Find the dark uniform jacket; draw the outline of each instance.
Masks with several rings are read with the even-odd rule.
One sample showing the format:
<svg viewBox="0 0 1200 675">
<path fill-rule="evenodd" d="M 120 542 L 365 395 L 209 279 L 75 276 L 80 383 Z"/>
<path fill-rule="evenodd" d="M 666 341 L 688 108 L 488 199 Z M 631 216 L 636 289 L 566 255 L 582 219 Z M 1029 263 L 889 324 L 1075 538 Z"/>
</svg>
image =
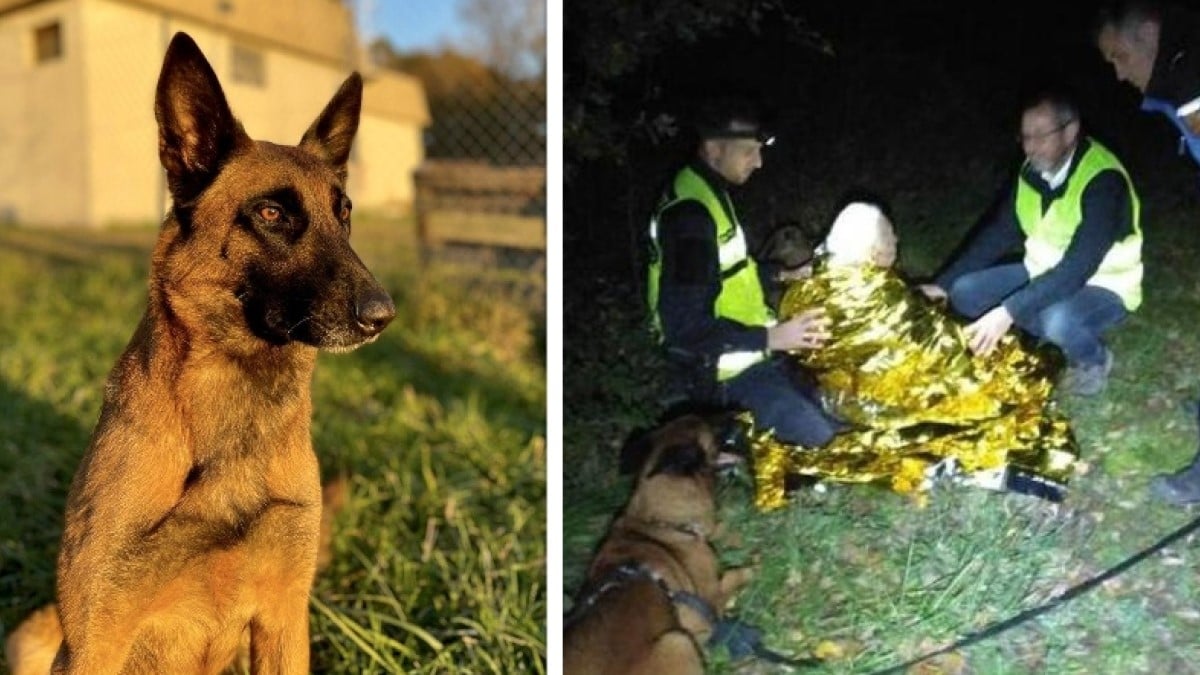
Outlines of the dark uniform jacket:
<svg viewBox="0 0 1200 675">
<path fill-rule="evenodd" d="M 766 328 L 759 326 L 749 326 L 716 316 L 714 309 L 721 287 L 721 279 L 716 226 L 704 207 L 696 201 L 683 201 L 665 210 L 659 219 L 658 235 L 662 258 L 662 270 L 658 303 L 665 343 L 671 349 L 714 362 L 723 353 L 739 351 L 761 351 L 766 349 Z M 702 161 L 696 159 L 690 165 L 714 190 L 731 211 L 733 207 L 728 195 L 729 183 Z"/>
</svg>

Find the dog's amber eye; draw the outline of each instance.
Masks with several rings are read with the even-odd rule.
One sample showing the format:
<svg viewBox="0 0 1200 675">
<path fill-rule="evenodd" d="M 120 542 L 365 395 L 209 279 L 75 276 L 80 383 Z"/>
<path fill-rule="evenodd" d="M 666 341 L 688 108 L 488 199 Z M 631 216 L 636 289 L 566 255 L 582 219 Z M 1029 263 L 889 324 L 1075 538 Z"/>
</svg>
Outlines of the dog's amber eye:
<svg viewBox="0 0 1200 675">
<path fill-rule="evenodd" d="M 351 208 L 347 205 L 342 205 L 339 216 L 341 220 L 349 220 L 351 213 Z"/>
<path fill-rule="evenodd" d="M 259 208 L 259 214 L 266 222 L 277 222 L 282 216 L 282 209 L 276 206 L 270 205 L 265 205 Z"/>
</svg>

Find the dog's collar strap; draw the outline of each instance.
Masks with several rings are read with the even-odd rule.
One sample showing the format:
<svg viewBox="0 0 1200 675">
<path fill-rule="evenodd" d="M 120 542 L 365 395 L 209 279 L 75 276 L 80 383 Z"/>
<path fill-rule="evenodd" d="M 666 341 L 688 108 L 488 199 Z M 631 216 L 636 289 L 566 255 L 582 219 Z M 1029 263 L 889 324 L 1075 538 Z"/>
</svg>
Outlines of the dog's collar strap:
<svg viewBox="0 0 1200 675">
<path fill-rule="evenodd" d="M 710 603 L 696 594 L 683 590 L 672 590 L 663 577 L 647 566 L 637 561 L 628 561 L 615 567 L 590 588 L 592 589 L 578 601 L 564 619 L 564 627 L 579 620 L 605 594 L 635 580 L 650 580 L 656 584 L 673 604 L 685 606 L 697 613 L 711 626 L 716 627 L 720 617 Z"/>
<path fill-rule="evenodd" d="M 608 582 L 602 585 L 601 591 L 607 590 L 631 581 L 642 579 L 648 579 L 654 582 L 665 590 L 667 590 L 665 581 L 651 569 L 643 564 L 635 561 L 628 561 L 616 567 L 604 578 Z"/>
<path fill-rule="evenodd" d="M 651 570 L 643 565 L 634 561 L 628 561 L 613 568 L 598 581 L 584 588 L 586 593 L 581 592 L 580 597 L 564 618 L 564 626 L 568 626 L 577 621 L 591 609 L 599 599 L 609 592 L 618 588 L 634 580 L 641 578 L 653 581 L 669 595 L 670 591 L 663 580 Z"/>
<path fill-rule="evenodd" d="M 715 627 L 719 620 L 717 613 L 711 604 L 696 594 L 687 591 L 679 590 L 674 591 L 667 591 L 673 603 L 687 607 L 699 614 L 710 626 Z"/>
</svg>

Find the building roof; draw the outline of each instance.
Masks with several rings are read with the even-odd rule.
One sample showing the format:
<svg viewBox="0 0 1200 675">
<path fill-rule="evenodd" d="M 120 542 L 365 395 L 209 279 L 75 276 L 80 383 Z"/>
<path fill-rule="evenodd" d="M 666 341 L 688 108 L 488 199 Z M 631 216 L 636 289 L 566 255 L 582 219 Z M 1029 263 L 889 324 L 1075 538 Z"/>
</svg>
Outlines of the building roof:
<svg viewBox="0 0 1200 675">
<path fill-rule="evenodd" d="M 256 0 L 112 0 L 204 23 L 238 36 L 350 67 L 358 66 L 358 49 L 351 10 L 343 0 L 295 0 L 285 3 Z M 41 2 L 46 0 L 0 0 L 0 13 Z"/>
<path fill-rule="evenodd" d="M 357 43 L 352 13 L 344 0 L 293 0 L 287 3 L 279 3 L 268 0 L 109 0 L 204 23 L 225 32 L 269 46 L 294 52 L 324 61 L 345 70 L 354 69 L 365 70 L 363 110 L 367 113 L 424 127 L 430 124 L 430 115 L 423 86 L 416 77 L 380 68 L 362 68 L 367 63 Z M 49 0 L 0 0 L 0 16 L 6 12 Z"/>
<path fill-rule="evenodd" d="M 430 124 L 430 115 L 423 86 L 415 77 L 400 73 L 379 68 L 364 77 L 363 112 L 412 123 L 424 127 Z"/>
</svg>

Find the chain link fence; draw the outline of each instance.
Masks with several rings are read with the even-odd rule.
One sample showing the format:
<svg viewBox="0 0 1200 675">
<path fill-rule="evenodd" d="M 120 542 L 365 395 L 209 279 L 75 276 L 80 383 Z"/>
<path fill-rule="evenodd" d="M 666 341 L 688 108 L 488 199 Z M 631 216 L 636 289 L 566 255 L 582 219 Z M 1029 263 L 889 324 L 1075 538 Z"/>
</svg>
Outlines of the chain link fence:
<svg viewBox="0 0 1200 675">
<path fill-rule="evenodd" d="M 457 86 L 454 95 L 441 95 L 430 98 L 431 125 L 426 133 L 427 160 L 484 162 L 497 166 L 535 166 L 544 168 L 546 155 L 546 95 L 544 78 L 514 80 L 493 72 L 470 73 L 470 82 L 441 82 L 434 90 Z"/>
<path fill-rule="evenodd" d="M 453 96 L 430 97 L 431 126 L 426 130 L 426 159 L 415 175 L 417 227 L 424 246 L 436 246 L 443 243 L 478 244 L 536 251 L 545 251 L 546 109 L 545 80 L 510 80 L 491 72 L 477 73 L 468 86 L 456 88 Z"/>
<path fill-rule="evenodd" d="M 399 70 L 422 81 L 431 121 L 424 133 L 425 160 L 415 173 L 415 209 L 419 239 L 426 250 L 453 244 L 520 250 L 545 255 L 546 128 L 545 0 L 459 0 L 458 13 L 485 39 L 445 45 L 435 50 L 405 52 L 393 47 L 383 37 L 370 42 L 370 57 L 376 65 Z"/>
</svg>

